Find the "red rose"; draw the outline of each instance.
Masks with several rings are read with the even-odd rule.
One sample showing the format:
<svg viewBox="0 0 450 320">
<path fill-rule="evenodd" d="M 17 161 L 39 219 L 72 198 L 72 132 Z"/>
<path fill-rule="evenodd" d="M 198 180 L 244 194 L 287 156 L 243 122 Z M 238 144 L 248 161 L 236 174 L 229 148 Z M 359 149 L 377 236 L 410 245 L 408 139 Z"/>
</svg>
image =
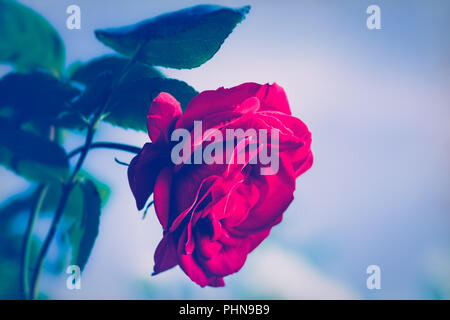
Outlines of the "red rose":
<svg viewBox="0 0 450 320">
<path fill-rule="evenodd" d="M 143 208 L 150 195 L 154 193 L 154 205 L 157 216 L 164 230 L 162 239 L 155 252 L 154 275 L 178 265 L 199 286 L 224 286 L 223 277 L 236 272 L 242 268 L 248 254 L 268 236 L 272 227 L 281 221 L 283 213 L 292 201 L 296 178 L 312 166 L 311 136 L 305 124 L 300 120 L 292 116 L 284 89 L 276 85 L 246 83 L 230 89 L 219 88 L 215 91 L 206 91 L 198 95 L 192 100 L 183 115 L 177 100 L 167 93 L 162 93 L 152 102 L 148 117 L 148 132 L 152 143 L 145 144 L 141 152 L 132 161 L 128 170 L 129 183 L 139 210 Z M 246 136 L 227 139 L 226 133 L 232 129 L 252 130 L 268 133 L 266 141 L 258 136 Z M 206 163 L 207 148 L 227 144 L 234 145 L 230 155 L 215 149 L 213 163 Z M 172 135 L 176 132 L 190 133 L 194 136 L 180 144 Z M 264 152 L 272 157 L 276 155 L 277 164 L 261 161 Z M 175 153 L 181 157 L 174 159 L 174 148 L 189 147 Z M 203 156 L 204 160 L 199 165 L 197 155 Z M 201 121 L 201 128 L 195 127 L 195 121 Z M 215 133 L 214 139 L 207 132 Z"/>
</svg>

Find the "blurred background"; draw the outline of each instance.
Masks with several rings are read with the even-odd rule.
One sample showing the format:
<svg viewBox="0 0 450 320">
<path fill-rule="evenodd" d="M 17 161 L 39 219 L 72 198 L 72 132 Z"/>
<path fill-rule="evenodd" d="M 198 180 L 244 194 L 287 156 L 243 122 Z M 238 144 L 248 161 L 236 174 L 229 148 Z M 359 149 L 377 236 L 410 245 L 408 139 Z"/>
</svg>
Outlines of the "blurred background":
<svg viewBox="0 0 450 320">
<path fill-rule="evenodd" d="M 84 61 L 112 51 L 96 40 L 93 31 L 99 28 L 127 25 L 166 12 L 201 3 L 212 3 L 235 7 L 251 4 L 251 12 L 229 37 L 215 57 L 197 69 L 179 71 L 160 68 L 166 75 L 184 80 L 199 91 L 237 85 L 244 82 L 276 82 L 285 88 L 294 114 L 305 122 L 313 133 L 314 166 L 297 180 L 295 199 L 284 215 L 284 221 L 273 229 L 270 237 L 248 257 L 246 264 L 240 272 L 226 278 L 225 288 L 200 288 L 188 279 L 178 267 L 151 278 L 154 251 L 163 233 L 152 208 L 145 219 L 137 211 L 126 177 L 126 168 L 116 163 L 114 157 L 129 163 L 132 156 L 118 151 L 92 150 L 84 167 L 110 187 L 110 195 L 101 217 L 100 233 L 82 277 L 82 290 L 67 290 L 65 269 L 67 262 L 58 258 L 58 242 L 51 248 L 40 285 L 43 299 L 272 299 L 450 299 L 450 293 L 450 37 L 450 2 L 443 0 L 352 1 L 310 0 L 297 1 L 239 0 L 194 1 L 188 0 L 119 0 L 113 1 L 93 0 L 24 0 L 20 2 L 42 14 L 60 33 L 66 45 L 67 66 L 76 61 Z M 12 281 L 18 272 L 18 264 L 6 259 L 10 244 L 0 243 L 0 299 L 17 297 L 17 281 Z M 141 147 L 148 139 L 147 134 L 102 124 L 95 140 L 121 142 Z M 26 181 L 0 166 L 0 207 L 12 202 L 16 194 L 32 187 Z M 370 30 L 366 27 L 367 7 L 373 3 L 381 7 L 381 30 Z M 81 30 L 68 30 L 66 9 L 71 3 L 81 7 Z M 369 290 L 366 286 L 368 265 L 378 265 L 381 270 L 381 290 Z M 28 211 L 16 216 L 11 231 L 19 238 L 23 234 Z M 69 151 L 83 143 L 82 135 L 67 137 L 65 145 Z M 37 227 L 37 234 L 44 236 L 51 220 L 44 219 Z M 10 68 L 1 66 L 0 75 L 10 72 Z"/>
</svg>

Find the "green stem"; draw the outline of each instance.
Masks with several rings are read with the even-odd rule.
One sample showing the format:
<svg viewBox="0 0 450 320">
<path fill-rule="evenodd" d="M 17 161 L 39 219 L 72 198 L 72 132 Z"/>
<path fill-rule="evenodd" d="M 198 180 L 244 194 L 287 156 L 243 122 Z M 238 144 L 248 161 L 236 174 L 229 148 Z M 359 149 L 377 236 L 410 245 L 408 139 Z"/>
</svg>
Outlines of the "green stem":
<svg viewBox="0 0 450 320">
<path fill-rule="evenodd" d="M 78 172 L 81 168 L 86 158 L 89 151 L 96 128 L 98 119 L 100 117 L 95 117 L 91 122 L 90 126 L 88 127 L 88 131 L 86 137 L 84 146 L 82 148 L 81 153 L 74 170 L 73 170 L 72 174 L 69 179 L 69 184 L 72 184 Z"/>
<path fill-rule="evenodd" d="M 90 149 L 95 132 L 104 112 L 109 105 L 111 98 L 111 94 L 105 103 L 97 109 L 90 121 L 87 132 L 84 146 L 80 150 L 80 156 L 74 169 L 67 182 L 63 186 L 62 194 L 50 229 L 47 235 L 37 261 L 31 284 L 31 292 L 30 290 L 31 299 L 35 299 L 37 295 L 39 281 L 42 270 L 43 264 L 51 243 L 56 232 L 60 221 L 63 215 L 65 207 L 71 191 L 74 185 L 75 179 L 85 160 Z M 120 79 L 113 84 L 111 92 L 113 92 L 117 85 L 121 83 L 133 64 L 136 62 L 136 55 L 126 66 L 123 70 Z"/>
<path fill-rule="evenodd" d="M 125 144 L 110 142 L 95 142 L 90 145 L 90 149 L 99 148 L 103 148 L 117 150 L 124 151 L 132 153 L 137 154 L 141 151 L 141 148 Z M 84 148 L 84 146 L 81 146 L 72 151 L 68 154 L 69 159 L 70 158 L 76 155 L 81 152 Z"/>
<path fill-rule="evenodd" d="M 29 269 L 29 253 L 32 242 L 32 235 L 34 226 L 39 212 L 48 190 L 48 185 L 41 184 L 36 191 L 36 196 L 33 203 L 31 210 L 30 215 L 25 233 L 23 246 L 22 250 L 21 273 L 21 287 L 22 295 L 23 299 L 28 299 L 29 295 L 29 277 L 28 273 Z"/>
<path fill-rule="evenodd" d="M 57 210 L 48 234 L 45 240 L 42 248 L 38 257 L 30 288 L 30 299 L 36 299 L 37 294 L 38 285 L 44 260 L 57 229 L 62 216 L 73 185 L 71 184 L 67 184 L 63 186 L 62 195 L 59 202 Z"/>
<path fill-rule="evenodd" d="M 90 122 L 84 145 L 74 170 L 67 182 L 63 185 L 62 194 L 51 226 L 38 257 L 31 284 L 30 298 L 35 299 L 37 295 L 38 285 L 44 261 L 52 241 L 64 212 L 65 207 L 71 191 L 74 185 L 75 179 L 85 160 L 91 144 L 96 128 L 98 122 L 100 118 L 103 107 L 98 109 L 98 110 Z"/>
</svg>

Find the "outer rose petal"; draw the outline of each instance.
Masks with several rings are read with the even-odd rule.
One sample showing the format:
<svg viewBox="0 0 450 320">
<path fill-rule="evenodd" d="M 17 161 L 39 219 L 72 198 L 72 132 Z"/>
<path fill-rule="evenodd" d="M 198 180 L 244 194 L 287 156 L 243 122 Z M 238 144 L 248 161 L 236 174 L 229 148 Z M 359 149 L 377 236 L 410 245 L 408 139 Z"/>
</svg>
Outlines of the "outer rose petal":
<svg viewBox="0 0 450 320">
<path fill-rule="evenodd" d="M 287 97 L 284 89 L 274 82 L 271 86 L 267 84 L 261 87 L 256 96 L 261 102 L 261 111 L 266 110 L 276 111 L 284 113 L 291 116 L 291 113 Z"/>
<path fill-rule="evenodd" d="M 172 178 L 172 169 L 168 167 L 164 167 L 157 177 L 154 189 L 154 203 L 155 209 L 158 219 L 164 230 L 168 228 L 169 217 L 170 203 L 170 194 Z"/>
<path fill-rule="evenodd" d="M 141 210 L 144 206 L 147 200 L 153 191 L 157 176 L 161 169 L 166 166 L 169 160 L 167 158 L 167 151 L 159 146 L 150 143 L 146 143 L 140 153 L 133 158 L 128 168 L 128 178 L 131 190 L 135 198 L 138 210 Z"/>
<path fill-rule="evenodd" d="M 176 128 L 186 128 L 190 129 L 193 125 L 193 120 L 201 120 L 213 114 L 231 112 L 235 111 L 236 108 L 247 99 L 254 97 L 258 98 L 261 103 L 260 110 L 269 110 L 282 112 L 291 115 L 287 98 L 283 89 L 276 84 L 270 85 L 268 84 L 262 85 L 255 83 L 245 83 L 229 89 L 221 88 L 214 90 L 205 91 L 199 94 L 191 100 L 184 113 L 177 122 Z M 245 112 L 245 108 L 241 111 Z"/>
<path fill-rule="evenodd" d="M 199 249 L 199 253 L 197 256 L 202 267 L 210 273 L 220 276 L 226 276 L 239 271 L 243 266 L 249 253 L 261 243 L 270 233 L 270 229 L 243 238 L 238 238 L 230 237 L 224 230 L 224 236 L 228 237 L 225 242 L 229 243 L 227 245 L 221 241 L 213 241 L 206 235 L 197 236 L 197 242 L 200 244 L 196 250 Z M 220 240 L 225 240 L 222 236 Z"/>
<path fill-rule="evenodd" d="M 182 113 L 181 107 L 179 102 L 172 96 L 168 93 L 162 92 L 152 101 L 147 118 L 147 127 L 150 139 L 153 143 L 161 139 L 166 142 L 170 141 L 169 140 L 169 133 L 173 123 Z"/>
<path fill-rule="evenodd" d="M 186 239 L 187 235 L 187 230 L 185 229 L 179 241 L 178 248 L 178 254 L 179 264 L 182 269 L 189 277 L 193 281 L 202 287 L 207 286 L 217 287 L 221 287 L 225 285 L 222 277 L 209 274 L 202 269 L 197 262 L 192 254 L 185 254 L 184 249 Z"/>
<path fill-rule="evenodd" d="M 166 233 L 157 248 L 154 255 L 154 259 L 155 263 L 153 275 L 157 274 L 172 268 L 178 264 L 176 247 L 171 233 Z"/>
<path fill-rule="evenodd" d="M 204 259 L 200 258 L 200 265 L 204 268 L 210 273 L 214 274 L 218 276 L 226 276 L 238 272 L 243 266 L 247 257 L 248 251 L 248 245 L 236 246 L 229 246 L 223 245 L 221 250 L 215 255 L 209 259 Z"/>
<path fill-rule="evenodd" d="M 253 235 L 249 237 L 249 253 L 255 249 L 265 238 L 267 238 L 270 233 L 271 229 L 267 229 L 267 230 L 262 231 Z"/>
<path fill-rule="evenodd" d="M 311 151 L 309 151 L 306 157 L 303 159 L 297 164 L 294 163 L 294 165 L 296 170 L 296 174 L 297 178 L 299 176 L 309 169 L 310 169 L 313 163 L 313 155 Z"/>
</svg>

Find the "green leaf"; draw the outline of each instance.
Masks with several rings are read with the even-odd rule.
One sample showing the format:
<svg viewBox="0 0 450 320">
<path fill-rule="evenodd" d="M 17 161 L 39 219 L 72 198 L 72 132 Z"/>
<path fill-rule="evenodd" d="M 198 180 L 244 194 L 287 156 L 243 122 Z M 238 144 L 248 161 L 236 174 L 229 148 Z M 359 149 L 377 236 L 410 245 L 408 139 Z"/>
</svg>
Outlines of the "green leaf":
<svg viewBox="0 0 450 320">
<path fill-rule="evenodd" d="M 17 196 L 5 203 L 0 208 L 0 236 L 3 232 L 3 227 L 7 226 L 7 221 L 11 221 L 22 212 L 30 210 L 35 196 L 35 192 L 27 192 Z M 82 217 L 83 207 L 83 192 L 80 184 L 76 184 L 71 192 L 64 210 L 63 219 L 66 225 L 71 225 Z M 59 182 L 49 183 L 49 189 L 43 201 L 40 214 L 44 216 L 54 213 L 57 208 L 61 196 L 62 188 L 62 184 Z M 105 205 L 109 198 L 111 191 L 109 186 L 93 177 L 92 175 L 85 171 L 80 171 L 79 176 L 83 179 L 89 179 L 94 183 L 100 195 L 102 207 Z"/>
<path fill-rule="evenodd" d="M 16 216 L 16 214 L 20 213 L 22 211 L 28 209 L 26 208 L 30 208 L 31 204 L 30 200 L 32 199 L 32 195 L 27 194 L 23 196 L 15 197 L 5 204 L 4 203 L 0 209 L 0 219 L 5 219 Z M 5 226 L 3 223 L 0 223 L 0 228 Z"/>
<path fill-rule="evenodd" d="M 146 117 L 148 113 L 150 105 L 154 98 L 161 92 L 167 92 L 174 96 L 180 103 L 184 110 L 192 98 L 196 96 L 198 92 L 183 81 L 165 78 L 145 78 L 135 81 L 122 83 L 112 94 L 110 105 L 108 109 L 109 114 L 104 120 L 120 127 L 146 131 Z"/>
<path fill-rule="evenodd" d="M 114 81 L 119 81 L 124 70 L 129 63 L 131 59 L 113 55 L 107 55 L 94 59 L 84 64 L 80 64 L 72 68 L 74 69 L 71 73 L 71 80 L 86 84 L 90 83 L 98 80 L 99 75 L 105 72 L 110 72 Z M 137 62 L 131 66 L 131 67 L 124 78 L 123 81 L 137 80 L 146 77 L 150 78 L 155 77 L 164 77 L 162 73 L 153 67 Z"/>
<path fill-rule="evenodd" d="M 53 123 L 62 112 L 68 108 L 68 103 L 74 98 L 80 94 L 80 90 L 72 86 L 57 79 L 51 74 L 47 72 L 37 71 L 29 74 L 17 73 L 9 73 L 0 80 L 0 110 L 9 108 L 11 111 L 11 116 L 16 118 L 17 121 L 21 123 L 31 120 L 48 124 Z"/>
<path fill-rule="evenodd" d="M 61 181 L 67 177 L 69 169 L 68 159 L 64 150 L 57 144 L 39 136 L 11 125 L 6 119 L 0 119 L 0 164 L 14 171 L 18 174 L 26 178 L 37 181 L 42 182 Z"/>
<path fill-rule="evenodd" d="M 147 64 L 179 69 L 189 69 L 197 67 L 212 58 L 238 23 L 242 21 L 250 9 L 250 5 L 237 9 L 214 5 L 198 5 L 193 7 L 165 14 L 146 20 L 134 25 L 118 28 L 98 30 L 94 33 L 98 40 L 125 56 L 132 57 Z"/>
<path fill-rule="evenodd" d="M 78 175 L 83 179 L 87 179 L 94 183 L 99 194 L 101 199 L 101 203 L 102 207 L 105 206 L 105 205 L 109 198 L 111 193 L 111 190 L 109 186 L 91 175 L 89 172 L 85 171 L 80 171 Z"/>
<path fill-rule="evenodd" d="M 164 75 L 154 68 L 138 62 L 131 65 L 126 74 L 122 77 L 123 72 L 130 62 L 130 59 L 118 56 L 111 55 L 107 55 L 92 60 L 84 64 L 80 63 L 73 67 L 71 74 L 71 80 L 85 85 L 85 90 L 81 96 L 74 102 L 74 110 L 87 119 L 100 106 L 106 103 L 110 95 L 114 83 L 124 82 L 136 80 L 145 77 L 157 77 L 162 78 Z M 61 124 L 65 127 L 78 129 L 83 128 L 84 124 L 76 114 L 70 114 L 62 119 Z"/>
<path fill-rule="evenodd" d="M 84 193 L 82 188 L 82 184 L 76 184 L 74 188 L 73 188 L 67 201 L 63 216 L 65 223 L 72 225 L 76 221 L 81 219 L 83 212 L 83 201 Z M 41 210 L 44 213 L 48 213 L 53 214 L 58 206 L 62 191 L 62 187 L 61 183 L 51 183 L 49 189 L 44 199 Z M 97 190 L 100 196 L 102 206 L 104 206 L 110 195 L 111 190 L 107 185 L 92 177 L 89 173 L 83 171 L 78 174 L 83 180 L 87 179 L 94 183 Z"/>
<path fill-rule="evenodd" d="M 29 72 L 39 68 L 47 69 L 51 71 L 55 74 L 60 74 L 64 64 L 65 55 L 65 51 L 63 43 L 59 35 L 53 27 L 40 15 L 31 9 L 15 1 L 9 0 L 0 0 L 0 62 L 13 64 L 17 71 L 25 72 Z"/>
<path fill-rule="evenodd" d="M 58 123 L 61 126 L 72 129 L 82 129 L 86 126 L 88 119 L 96 110 L 107 102 L 110 95 L 113 81 L 113 76 L 110 71 L 106 71 L 101 73 L 94 79 L 87 82 L 84 92 L 73 101 L 71 105 L 72 107 L 71 112 L 63 115 Z"/>
<path fill-rule="evenodd" d="M 168 92 L 180 101 L 181 105 L 185 108 L 191 99 L 198 94 L 195 90 L 184 82 L 178 80 L 165 78 L 157 69 L 135 61 L 123 77 L 122 76 L 125 69 L 129 65 L 130 59 L 122 57 L 108 55 L 93 60 L 85 64 L 74 68 L 71 79 L 86 85 L 85 91 L 73 104 L 75 110 L 87 118 L 92 115 L 99 106 L 109 102 L 105 121 L 124 128 L 131 128 L 137 130 L 146 130 L 146 116 L 152 100 L 161 92 Z"/>
<path fill-rule="evenodd" d="M 148 113 L 151 102 L 160 92 L 167 92 L 174 96 L 180 103 L 184 110 L 192 98 L 199 93 L 183 81 L 166 78 L 143 78 L 133 81 L 124 81 L 115 88 L 113 93 L 110 89 L 112 80 L 111 73 L 104 73 L 100 75 L 98 81 L 93 81 L 88 85 L 84 94 L 73 104 L 75 109 L 82 113 L 85 117 L 89 117 L 99 106 L 109 101 L 106 115 L 104 121 L 123 128 L 146 131 L 146 117 Z"/>
<path fill-rule="evenodd" d="M 72 264 L 78 265 L 82 271 L 83 270 L 87 262 L 99 232 L 99 228 L 101 211 L 101 201 L 99 193 L 94 183 L 90 180 L 87 179 L 80 183 L 83 194 L 83 212 L 82 219 L 73 224 L 73 225 L 69 232 L 69 237 L 72 248 Z"/>
</svg>

